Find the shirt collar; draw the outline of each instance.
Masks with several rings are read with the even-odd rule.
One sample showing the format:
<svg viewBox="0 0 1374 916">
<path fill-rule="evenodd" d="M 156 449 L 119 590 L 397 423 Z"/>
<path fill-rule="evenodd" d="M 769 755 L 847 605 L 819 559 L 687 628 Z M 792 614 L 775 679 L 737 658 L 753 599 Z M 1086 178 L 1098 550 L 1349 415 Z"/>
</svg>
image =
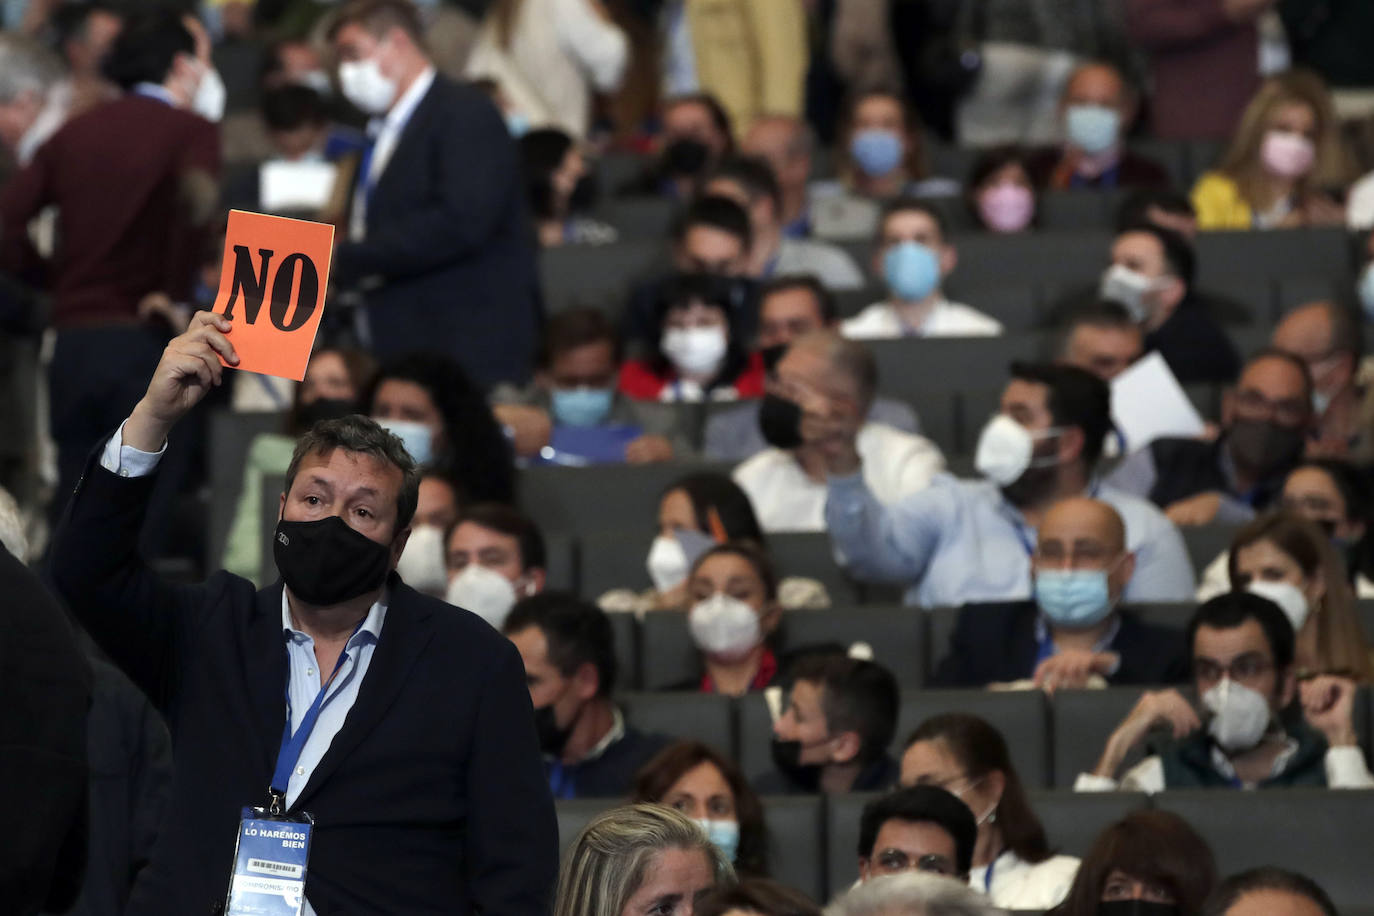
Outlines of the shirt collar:
<svg viewBox="0 0 1374 916">
<path fill-rule="evenodd" d="M 1107 652 L 1118 634 L 1121 627 L 1121 621 L 1120 614 L 1113 610 L 1112 615 L 1112 622 L 1101 638 L 1091 647 L 1094 653 Z M 1038 611 L 1035 622 L 1035 637 L 1038 643 L 1043 644 L 1051 637 L 1048 621 L 1043 613 Z"/>
<path fill-rule="evenodd" d="M 431 87 L 436 77 L 436 69 L 431 65 L 423 71 L 387 113 L 369 124 L 369 132 L 375 136 L 385 131 L 398 131 L 406 124 L 421 100 Z"/>
<path fill-rule="evenodd" d="M 150 82 L 142 82 L 135 85 L 131 91 L 135 94 L 160 101 L 177 108 L 177 99 L 171 92 L 162 85 Z"/>
<path fill-rule="evenodd" d="M 600 757 L 613 745 L 625 736 L 626 728 L 623 713 L 617 706 L 612 706 L 613 719 L 611 727 L 605 735 L 578 763 L 579 765 L 587 763 Z"/>
<path fill-rule="evenodd" d="M 1266 737 L 1284 735 L 1284 748 L 1275 759 L 1271 768 L 1270 778 L 1280 776 L 1301 746 L 1297 739 L 1283 731 L 1282 727 L 1275 725 Z M 1210 759 L 1215 770 L 1225 778 L 1239 781 L 1235 769 L 1226 753 L 1216 744 L 1212 742 Z"/>
<path fill-rule="evenodd" d="M 384 591 L 379 600 L 372 605 L 362 623 L 347 644 L 346 649 L 368 642 L 378 642 L 388 608 L 389 595 Z M 283 635 L 292 642 L 302 643 L 311 639 L 308 635 L 292 626 L 291 613 L 285 588 L 282 589 L 282 619 Z"/>
</svg>

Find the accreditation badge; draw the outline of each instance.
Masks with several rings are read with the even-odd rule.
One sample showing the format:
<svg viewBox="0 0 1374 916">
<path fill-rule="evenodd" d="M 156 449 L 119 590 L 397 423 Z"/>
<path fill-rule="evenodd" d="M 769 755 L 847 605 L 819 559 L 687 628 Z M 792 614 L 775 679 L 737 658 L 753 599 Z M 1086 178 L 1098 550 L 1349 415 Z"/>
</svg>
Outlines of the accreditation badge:
<svg viewBox="0 0 1374 916">
<path fill-rule="evenodd" d="M 226 916 L 301 916 L 305 905 L 304 888 L 314 818 L 304 812 L 294 815 L 273 815 L 264 807 L 245 808 L 242 813 L 232 873 L 225 910 Z"/>
</svg>

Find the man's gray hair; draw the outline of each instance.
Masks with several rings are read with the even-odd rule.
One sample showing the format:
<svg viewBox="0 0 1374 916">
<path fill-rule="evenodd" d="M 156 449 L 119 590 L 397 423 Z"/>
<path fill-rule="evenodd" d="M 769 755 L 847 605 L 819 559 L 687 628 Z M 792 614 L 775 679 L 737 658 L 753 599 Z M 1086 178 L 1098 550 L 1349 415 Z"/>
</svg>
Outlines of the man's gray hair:
<svg viewBox="0 0 1374 916">
<path fill-rule="evenodd" d="M 28 92 L 43 96 L 64 76 L 64 69 L 59 58 L 37 41 L 11 31 L 2 31 L 0 35 L 0 104 L 7 104 Z"/>
<path fill-rule="evenodd" d="M 420 470 L 400 439 L 370 418 L 358 415 L 318 422 L 298 440 L 285 477 L 285 492 L 289 494 L 301 463 L 308 456 L 327 455 L 339 448 L 349 453 L 366 455 L 381 463 L 394 466 L 402 472 L 403 478 L 397 501 L 397 516 L 394 534 L 409 526 L 417 508 L 420 477 Z"/>
<path fill-rule="evenodd" d="M 1004 916 L 1005 911 L 994 907 L 987 897 L 973 890 L 966 884 L 951 877 L 921 872 L 907 872 L 902 874 L 873 878 L 853 888 L 833 901 L 824 911 L 823 916 Z"/>
</svg>

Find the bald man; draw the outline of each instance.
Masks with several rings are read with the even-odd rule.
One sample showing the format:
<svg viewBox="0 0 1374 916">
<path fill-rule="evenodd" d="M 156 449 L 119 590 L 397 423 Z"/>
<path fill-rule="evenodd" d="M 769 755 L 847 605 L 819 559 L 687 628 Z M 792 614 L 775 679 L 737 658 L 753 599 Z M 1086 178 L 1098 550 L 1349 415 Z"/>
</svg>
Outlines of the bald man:
<svg viewBox="0 0 1374 916">
<path fill-rule="evenodd" d="M 1285 316 L 1273 332 L 1272 346 L 1300 358 L 1306 365 L 1313 384 L 1314 431 L 1307 450 L 1310 456 L 1343 458 L 1368 446 L 1359 440 L 1369 437 L 1369 431 L 1362 421 L 1363 392 L 1356 381 L 1361 355 L 1361 331 L 1354 312 L 1332 302 L 1320 301 L 1299 306 Z"/>
<path fill-rule="evenodd" d="M 1137 113 L 1137 96 L 1118 69 L 1105 62 L 1089 62 L 1079 66 L 1069 78 L 1060 101 L 1060 115 L 1065 140 L 1061 147 L 1043 149 L 1032 155 L 1028 165 L 1032 179 L 1038 187 L 1056 190 L 1078 189 L 1167 188 L 1172 183 L 1167 171 L 1156 162 L 1125 149 L 1123 140 Z"/>
<path fill-rule="evenodd" d="M 1039 687 L 1049 691 L 1107 685 L 1144 685 L 1182 682 L 1188 674 L 1182 633 L 1147 624 L 1117 605 L 1135 570 L 1135 556 L 1126 549 L 1124 521 L 1108 503 L 1081 496 L 1055 502 L 1044 517 L 1032 559 L 1034 599 L 1008 603 L 967 605 L 960 613 L 948 652 L 937 668 L 935 684 L 950 687 L 978 687 L 1004 683 Z"/>
<path fill-rule="evenodd" d="M 781 219 L 784 238 L 805 238 L 811 235 L 807 198 L 807 189 L 812 167 L 812 138 L 810 130 L 801 119 L 785 115 L 766 115 L 755 120 L 741 145 L 743 153 L 764 158 L 772 167 L 782 193 Z"/>
</svg>

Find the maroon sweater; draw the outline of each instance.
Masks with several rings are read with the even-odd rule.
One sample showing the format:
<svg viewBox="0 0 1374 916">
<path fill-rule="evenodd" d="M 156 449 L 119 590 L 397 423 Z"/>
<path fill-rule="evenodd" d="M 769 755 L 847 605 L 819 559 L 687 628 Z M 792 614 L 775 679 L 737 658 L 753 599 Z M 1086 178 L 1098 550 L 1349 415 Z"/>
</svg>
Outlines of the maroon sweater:
<svg viewBox="0 0 1374 916">
<path fill-rule="evenodd" d="M 193 224 L 191 197 L 215 192 L 220 159 L 218 128 L 201 117 L 151 98 L 128 94 L 74 117 L 40 148 L 30 165 L 16 174 L 0 193 L 0 257 L 5 268 L 49 288 L 53 295 L 53 323 L 57 328 L 135 321 L 138 302 L 149 292 L 164 292 L 177 302 L 186 300 L 206 239 L 204 200 L 200 225 Z M 53 263 L 39 266 L 27 239 L 26 225 L 49 204 L 58 207 L 58 240 Z"/>
</svg>

